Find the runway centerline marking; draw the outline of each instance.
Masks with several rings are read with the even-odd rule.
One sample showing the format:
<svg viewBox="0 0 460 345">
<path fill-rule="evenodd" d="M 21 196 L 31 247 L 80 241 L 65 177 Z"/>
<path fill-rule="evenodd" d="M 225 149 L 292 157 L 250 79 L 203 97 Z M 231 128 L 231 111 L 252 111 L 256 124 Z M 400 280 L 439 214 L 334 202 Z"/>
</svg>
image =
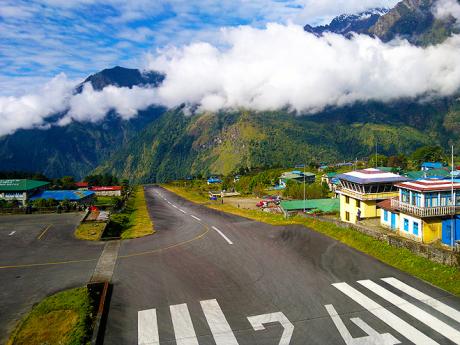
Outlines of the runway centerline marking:
<svg viewBox="0 0 460 345">
<path fill-rule="evenodd" d="M 41 240 L 42 238 L 51 227 L 52 226 L 51 224 L 47 226 L 38 237 L 38 240 Z"/>
<path fill-rule="evenodd" d="M 227 241 L 228 244 L 233 245 L 233 242 L 220 230 L 216 227 L 214 226 L 212 226 L 213 231 L 214 230 Z"/>
<path fill-rule="evenodd" d="M 185 214 L 187 214 L 187 212 L 185 210 L 181 209 L 179 209 L 179 211 Z"/>
<path fill-rule="evenodd" d="M 17 232 L 15 231 L 11 231 L 8 236 L 11 236 L 15 234 Z"/>
<path fill-rule="evenodd" d="M 361 280 L 357 282 L 374 293 L 413 317 L 457 344 L 460 344 L 460 332 L 425 311 L 379 285 L 369 280 Z"/>
<path fill-rule="evenodd" d="M 201 221 L 201 219 L 193 215 L 191 215 L 191 217 L 198 221 Z"/>
</svg>

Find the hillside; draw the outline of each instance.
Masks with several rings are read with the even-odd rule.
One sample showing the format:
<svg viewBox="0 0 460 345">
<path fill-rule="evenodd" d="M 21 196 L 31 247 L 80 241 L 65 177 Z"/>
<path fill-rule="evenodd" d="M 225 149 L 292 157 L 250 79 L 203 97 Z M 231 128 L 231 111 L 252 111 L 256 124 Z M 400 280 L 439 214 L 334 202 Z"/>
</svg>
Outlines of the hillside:
<svg viewBox="0 0 460 345">
<path fill-rule="evenodd" d="M 184 116 L 180 110 L 171 111 L 163 115 L 160 120 L 151 125 L 125 147 L 112 156 L 97 169 L 98 172 L 109 172 L 140 182 L 161 182 L 171 179 L 185 178 L 190 175 L 226 174 L 237 171 L 242 168 L 289 166 L 305 162 L 340 161 L 366 157 L 374 151 L 377 140 L 380 152 L 388 154 L 409 153 L 419 146 L 435 144 L 447 145 L 446 138 L 451 137 L 455 130 L 459 131 L 458 126 L 448 127 L 460 113 L 455 111 L 458 104 L 452 105 L 446 100 L 430 106 L 424 106 L 403 102 L 391 105 L 375 104 L 367 104 L 334 110 L 310 117 L 299 117 L 282 111 L 276 112 L 241 112 L 210 114 L 205 114 L 189 117 Z M 447 119 L 447 125 L 443 126 L 443 118 Z"/>
<path fill-rule="evenodd" d="M 273 112 L 255 112 L 243 110 L 185 116 L 180 108 L 168 110 L 162 107 L 151 107 L 126 122 L 112 112 L 98 123 L 85 123 L 73 122 L 66 126 L 52 126 L 48 129 L 20 130 L 13 134 L 0 137 L 0 170 L 39 171 L 51 177 L 73 175 L 78 179 L 93 171 L 108 172 L 139 182 L 158 182 L 200 174 L 227 174 L 242 168 L 285 166 L 307 162 L 333 162 L 365 157 L 374 152 L 376 141 L 382 154 L 410 153 L 420 145 L 448 145 L 454 143 L 460 147 L 460 101 L 455 97 L 422 103 L 415 100 L 403 100 L 391 103 L 367 103 L 327 110 L 315 115 L 297 116 L 285 110 Z M 396 37 L 403 37 L 419 45 L 427 45 L 440 42 L 459 29 L 451 20 L 439 21 L 433 17 L 430 0 L 404 0 L 391 10 L 375 10 L 355 15 L 338 16 L 330 25 L 319 27 L 306 26 L 305 30 L 321 35 L 329 31 L 349 36 L 353 32 L 375 35 L 386 41 Z M 144 86 L 158 87 L 166 76 L 154 72 L 144 73 L 136 69 L 114 67 L 92 75 L 74 89 L 76 93 L 81 92 L 84 82 L 90 82 L 96 91 L 110 85 L 123 87 Z M 55 114 L 54 121 L 62 115 Z"/>
</svg>

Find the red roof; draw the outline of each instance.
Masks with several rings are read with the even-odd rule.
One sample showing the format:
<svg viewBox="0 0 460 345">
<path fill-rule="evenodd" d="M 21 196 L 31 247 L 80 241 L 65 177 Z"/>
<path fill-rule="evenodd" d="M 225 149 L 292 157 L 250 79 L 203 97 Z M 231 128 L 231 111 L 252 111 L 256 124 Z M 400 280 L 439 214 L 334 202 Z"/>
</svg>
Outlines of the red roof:
<svg viewBox="0 0 460 345">
<path fill-rule="evenodd" d="M 396 187 L 401 188 L 408 189 L 416 191 L 424 192 L 439 191 L 448 191 L 452 189 L 452 182 L 449 180 L 436 180 L 423 180 L 413 181 L 401 183 L 396 185 Z M 460 190 L 460 183 L 453 183 L 454 190 Z"/>
<path fill-rule="evenodd" d="M 397 209 L 392 207 L 391 204 L 391 199 L 386 199 L 382 201 L 378 203 L 377 202 L 377 206 L 385 210 L 392 211 L 397 211 Z M 393 198 L 396 199 L 398 198 Z"/>
<path fill-rule="evenodd" d="M 120 186 L 93 186 L 95 187 L 91 187 L 90 190 L 95 191 L 118 191 L 122 189 L 122 187 Z"/>
<path fill-rule="evenodd" d="M 76 186 L 79 188 L 84 188 L 88 187 L 88 182 L 76 182 L 75 185 Z"/>
</svg>

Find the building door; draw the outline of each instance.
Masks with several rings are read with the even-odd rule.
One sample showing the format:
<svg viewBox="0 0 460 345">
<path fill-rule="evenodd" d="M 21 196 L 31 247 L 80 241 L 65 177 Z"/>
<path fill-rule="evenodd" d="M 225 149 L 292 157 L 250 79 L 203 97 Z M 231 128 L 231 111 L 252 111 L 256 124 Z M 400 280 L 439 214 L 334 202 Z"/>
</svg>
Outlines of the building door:
<svg viewBox="0 0 460 345">
<path fill-rule="evenodd" d="M 392 213 L 391 214 L 391 229 L 395 229 L 397 228 L 396 221 L 396 214 Z"/>
<path fill-rule="evenodd" d="M 454 243 L 455 245 L 455 241 L 459 241 L 460 239 L 460 229 L 456 231 L 456 225 L 459 224 L 458 219 L 454 219 L 453 223 L 451 219 L 446 219 L 442 221 L 442 243 L 449 245 L 449 246 L 452 245 L 452 231 L 454 231 L 455 231 L 454 236 Z M 454 225 L 454 229 L 452 230 L 452 224 Z"/>
</svg>

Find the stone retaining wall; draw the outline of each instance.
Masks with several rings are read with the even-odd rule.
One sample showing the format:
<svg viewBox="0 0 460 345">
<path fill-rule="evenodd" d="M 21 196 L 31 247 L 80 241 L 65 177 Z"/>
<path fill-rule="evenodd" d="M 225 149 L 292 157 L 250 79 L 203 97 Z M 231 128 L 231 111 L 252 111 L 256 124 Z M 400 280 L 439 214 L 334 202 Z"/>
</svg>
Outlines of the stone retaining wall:
<svg viewBox="0 0 460 345">
<path fill-rule="evenodd" d="M 338 226 L 343 227 L 350 228 L 389 244 L 389 245 L 400 248 L 405 248 L 409 250 L 413 253 L 419 256 L 424 257 L 434 262 L 452 266 L 460 266 L 460 253 L 452 251 L 448 249 L 439 248 L 401 237 L 394 234 L 383 231 L 379 231 L 357 224 L 352 224 L 329 218 L 313 216 L 313 218 L 332 223 Z"/>
</svg>

